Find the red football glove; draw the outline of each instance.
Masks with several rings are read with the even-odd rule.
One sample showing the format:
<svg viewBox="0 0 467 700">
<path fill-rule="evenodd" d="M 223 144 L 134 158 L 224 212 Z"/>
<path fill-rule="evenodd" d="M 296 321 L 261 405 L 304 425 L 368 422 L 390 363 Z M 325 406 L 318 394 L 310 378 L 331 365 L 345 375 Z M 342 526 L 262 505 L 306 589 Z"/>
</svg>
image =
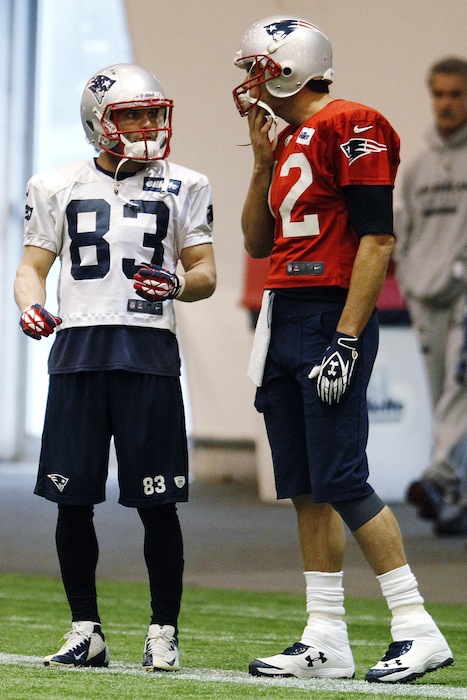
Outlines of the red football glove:
<svg viewBox="0 0 467 700">
<path fill-rule="evenodd" d="M 144 299 L 149 301 L 153 301 L 177 298 L 182 292 L 185 285 L 184 277 L 179 277 L 158 265 L 150 264 L 143 264 L 139 270 L 134 276 L 135 281 L 134 286 L 137 294 Z"/>
<path fill-rule="evenodd" d="M 28 336 L 39 341 L 42 337 L 46 337 L 53 333 L 55 328 L 62 323 L 62 319 L 54 316 L 47 311 L 44 307 L 39 304 L 33 304 L 24 310 L 21 316 L 19 324 L 22 331 Z"/>
</svg>

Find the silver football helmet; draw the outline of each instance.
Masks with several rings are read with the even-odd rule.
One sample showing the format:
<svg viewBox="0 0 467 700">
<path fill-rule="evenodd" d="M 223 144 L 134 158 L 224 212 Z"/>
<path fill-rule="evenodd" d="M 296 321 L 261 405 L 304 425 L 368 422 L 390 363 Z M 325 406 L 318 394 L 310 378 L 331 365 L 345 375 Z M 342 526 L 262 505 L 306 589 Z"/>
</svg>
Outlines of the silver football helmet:
<svg viewBox="0 0 467 700">
<path fill-rule="evenodd" d="M 242 117 L 247 113 L 250 106 L 258 101 L 250 97 L 249 92 L 252 88 L 264 83 L 266 88 L 270 94 L 280 98 L 293 95 L 302 89 L 310 79 L 323 80 L 329 83 L 333 81 L 332 50 L 329 40 L 317 26 L 303 19 L 281 15 L 269 17 L 253 24 L 243 37 L 239 49 L 234 57 L 234 65 L 248 71 L 248 78 L 233 90 L 234 101 Z"/>
<path fill-rule="evenodd" d="M 151 73 L 136 65 L 130 64 L 115 64 L 97 72 L 87 83 L 84 89 L 81 101 L 81 119 L 87 140 L 99 151 L 103 151 L 139 162 L 147 162 L 166 158 L 170 150 L 170 140 L 172 132 L 172 115 L 173 101 L 165 97 L 161 84 Z M 157 110 L 157 126 L 132 132 L 119 130 L 118 121 L 118 109 L 152 108 Z M 128 137 L 130 133 L 137 133 L 143 138 L 133 142 Z"/>
</svg>

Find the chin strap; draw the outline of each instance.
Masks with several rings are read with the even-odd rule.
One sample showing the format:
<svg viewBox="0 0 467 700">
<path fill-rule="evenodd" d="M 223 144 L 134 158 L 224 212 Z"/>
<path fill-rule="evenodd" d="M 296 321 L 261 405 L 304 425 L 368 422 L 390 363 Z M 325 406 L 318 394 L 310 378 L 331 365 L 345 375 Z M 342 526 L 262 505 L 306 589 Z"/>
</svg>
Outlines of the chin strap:
<svg viewBox="0 0 467 700">
<path fill-rule="evenodd" d="M 168 194 L 170 181 L 170 168 L 169 163 L 168 161 L 164 161 L 165 168 L 164 169 L 164 177 L 160 192 L 159 191 L 160 196 L 164 197 Z"/>
<path fill-rule="evenodd" d="M 118 181 L 118 174 L 123 164 L 131 160 L 133 160 L 127 157 L 120 160 L 116 168 L 114 176 L 114 194 L 122 201 L 132 207 L 137 207 L 138 205 L 125 197 L 120 192 L 120 181 Z M 160 191 L 155 194 L 158 194 L 164 198 L 169 193 L 170 177 L 170 169 L 168 161 L 164 161 L 165 168 L 164 169 L 164 176 Z"/>
<path fill-rule="evenodd" d="M 139 206 L 136 203 L 129 200 L 120 193 L 120 183 L 118 180 L 118 175 L 119 171 L 123 164 L 129 161 L 129 158 L 122 158 L 119 162 L 116 168 L 114 176 L 114 194 L 122 201 L 130 206 L 135 207 Z"/>
</svg>

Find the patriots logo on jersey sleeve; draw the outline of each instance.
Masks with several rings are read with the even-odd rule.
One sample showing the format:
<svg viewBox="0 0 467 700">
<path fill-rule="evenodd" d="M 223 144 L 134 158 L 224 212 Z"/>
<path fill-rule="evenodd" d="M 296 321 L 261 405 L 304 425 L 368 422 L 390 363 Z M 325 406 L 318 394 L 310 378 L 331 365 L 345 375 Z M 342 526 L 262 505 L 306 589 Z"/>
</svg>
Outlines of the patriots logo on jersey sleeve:
<svg viewBox="0 0 467 700">
<path fill-rule="evenodd" d="M 96 75 L 87 83 L 86 88 L 93 92 L 99 105 L 101 105 L 105 95 L 116 81 L 112 79 L 105 75 Z"/>
<path fill-rule="evenodd" d="M 358 159 L 369 154 L 387 151 L 387 145 L 379 143 L 371 139 L 357 138 L 352 138 L 345 143 L 340 145 L 340 147 L 345 154 L 349 161 L 349 166 Z"/>
<path fill-rule="evenodd" d="M 265 31 L 271 36 L 273 40 L 277 42 L 280 41 L 297 29 L 298 27 L 302 27 L 310 29 L 314 31 L 319 31 L 316 26 L 306 21 L 299 19 L 289 19 L 269 24 L 264 26 Z"/>
<path fill-rule="evenodd" d="M 28 205 L 26 205 L 25 208 L 25 220 L 28 221 L 31 219 L 33 208 Z"/>
</svg>

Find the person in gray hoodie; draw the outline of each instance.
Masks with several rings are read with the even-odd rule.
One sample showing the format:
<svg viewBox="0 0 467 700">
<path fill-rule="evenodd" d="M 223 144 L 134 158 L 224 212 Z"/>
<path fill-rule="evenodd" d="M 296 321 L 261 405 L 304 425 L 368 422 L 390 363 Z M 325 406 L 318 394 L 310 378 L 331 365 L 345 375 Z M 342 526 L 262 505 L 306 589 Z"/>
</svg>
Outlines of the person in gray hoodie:
<svg viewBox="0 0 467 700">
<path fill-rule="evenodd" d="M 467 216 L 467 61 L 456 57 L 449 57 L 432 64 L 428 74 L 428 85 L 431 95 L 435 123 L 428 136 L 428 146 L 407 168 L 403 181 L 401 206 L 396 212 L 396 253 L 397 275 L 424 358 L 433 408 L 432 461 L 419 478 L 408 486 L 407 500 L 417 506 L 420 517 L 434 520 L 434 532 L 439 535 L 467 535 Z"/>
</svg>

